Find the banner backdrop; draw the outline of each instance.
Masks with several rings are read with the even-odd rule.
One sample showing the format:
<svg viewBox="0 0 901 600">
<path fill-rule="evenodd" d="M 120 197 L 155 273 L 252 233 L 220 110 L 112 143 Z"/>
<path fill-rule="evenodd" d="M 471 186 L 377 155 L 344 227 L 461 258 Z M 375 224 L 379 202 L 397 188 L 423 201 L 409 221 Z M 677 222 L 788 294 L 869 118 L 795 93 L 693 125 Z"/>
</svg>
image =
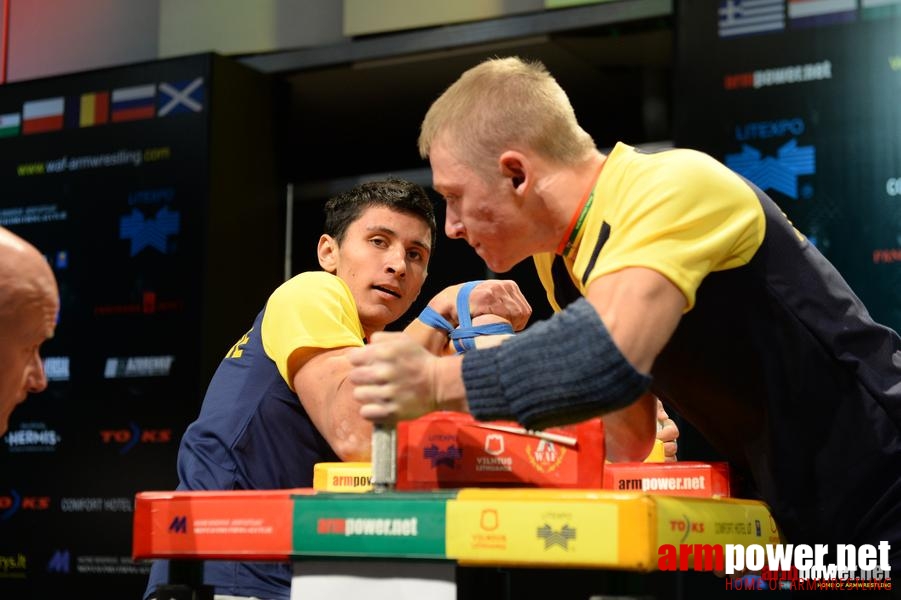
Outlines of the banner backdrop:
<svg viewBox="0 0 901 600">
<path fill-rule="evenodd" d="M 832 261 L 879 322 L 901 331 L 901 0 L 721 0 L 717 2 L 677 2 L 677 50 L 674 141 L 677 146 L 695 148 L 711 154 L 770 194 L 797 227 Z"/>
<path fill-rule="evenodd" d="M 221 57 L 204 55 L 3 86 L 0 100 L 0 224 L 29 240 L 45 254 L 59 282 L 61 305 L 56 335 L 41 348 L 49 384 L 47 391 L 31 397 L 13 413 L 9 430 L 0 443 L 0 598 L 137 598 L 143 590 L 150 565 L 131 561 L 131 532 L 134 496 L 137 491 L 175 489 L 175 455 L 182 432 L 195 417 L 209 376 L 202 367 L 210 354 L 221 357 L 253 317 L 234 309 L 239 322 L 224 331 L 229 340 L 212 343 L 201 335 L 217 290 L 207 289 L 214 237 L 205 230 L 212 212 L 233 212 L 233 198 L 210 194 L 215 145 L 228 138 L 213 132 L 211 114 L 226 65 Z M 260 278 L 269 278 L 261 288 L 277 285 L 278 260 L 258 266 L 262 275 L 249 279 L 246 293 L 258 311 L 263 295 L 252 292 Z M 260 220 L 267 220 L 266 203 L 260 203 Z M 255 127 L 271 117 L 262 113 Z"/>
</svg>

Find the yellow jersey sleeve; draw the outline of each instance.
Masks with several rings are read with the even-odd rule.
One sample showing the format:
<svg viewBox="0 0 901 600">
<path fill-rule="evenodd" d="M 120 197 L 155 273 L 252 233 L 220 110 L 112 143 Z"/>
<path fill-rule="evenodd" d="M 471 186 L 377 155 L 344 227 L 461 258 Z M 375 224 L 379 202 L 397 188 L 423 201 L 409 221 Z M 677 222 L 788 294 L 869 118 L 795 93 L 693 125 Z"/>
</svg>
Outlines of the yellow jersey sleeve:
<svg viewBox="0 0 901 600">
<path fill-rule="evenodd" d="M 762 242 L 765 231 L 764 213 L 756 194 L 739 176 L 709 156 L 696 151 L 681 149 L 644 155 L 623 144 L 618 144 L 609 156 L 596 185 L 594 203 L 586 223 L 573 264 L 572 272 L 583 293 L 592 281 L 604 275 L 629 267 L 644 267 L 658 271 L 676 285 L 686 297 L 688 311 L 694 306 L 696 291 L 707 273 L 734 268 L 748 263 Z"/>
<path fill-rule="evenodd" d="M 261 325 L 261 337 L 264 350 L 269 358 L 275 362 L 283 379 L 293 390 L 293 383 L 289 380 L 288 359 L 295 350 L 302 348 L 315 348 L 330 349 L 363 345 L 364 335 L 353 297 L 345 282 L 331 273 L 314 271 L 302 273 L 285 282 L 272 293 L 267 302 Z"/>
</svg>

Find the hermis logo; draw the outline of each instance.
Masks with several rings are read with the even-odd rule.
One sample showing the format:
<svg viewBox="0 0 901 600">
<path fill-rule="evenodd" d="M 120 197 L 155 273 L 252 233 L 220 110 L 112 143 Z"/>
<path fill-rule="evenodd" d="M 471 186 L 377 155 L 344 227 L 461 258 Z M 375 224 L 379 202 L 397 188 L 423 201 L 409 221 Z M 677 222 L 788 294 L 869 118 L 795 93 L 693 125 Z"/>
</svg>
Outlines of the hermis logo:
<svg viewBox="0 0 901 600">
<path fill-rule="evenodd" d="M 729 168 L 748 179 L 763 190 L 775 190 L 793 199 L 798 199 L 798 176 L 814 175 L 816 154 L 814 146 L 798 146 L 796 139 L 791 139 L 778 149 L 776 157 L 763 157 L 762 152 L 747 144 L 743 144 L 741 153 L 727 154 L 724 161 Z"/>
<path fill-rule="evenodd" d="M 51 500 L 49 496 L 23 496 L 16 489 L 11 489 L 8 495 L 0 495 L 0 521 L 4 521 L 8 520 L 21 511 L 34 511 L 38 512 L 48 510 L 51 505 Z"/>
</svg>

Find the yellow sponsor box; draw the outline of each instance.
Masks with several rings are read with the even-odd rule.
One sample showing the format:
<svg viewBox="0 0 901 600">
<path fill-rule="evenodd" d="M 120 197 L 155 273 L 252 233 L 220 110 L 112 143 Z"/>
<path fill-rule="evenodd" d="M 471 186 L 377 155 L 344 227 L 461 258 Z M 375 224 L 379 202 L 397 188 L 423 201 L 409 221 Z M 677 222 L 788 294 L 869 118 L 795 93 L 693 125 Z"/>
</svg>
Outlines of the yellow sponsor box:
<svg viewBox="0 0 901 600">
<path fill-rule="evenodd" d="M 359 493 L 371 491 L 371 462 L 332 462 L 330 463 L 317 463 L 314 467 L 313 489 L 318 491 Z"/>
<path fill-rule="evenodd" d="M 766 504 L 758 501 L 729 498 L 697 498 L 666 496 L 656 496 L 657 545 L 670 544 L 675 546 L 701 544 L 727 544 L 758 545 L 781 543 L 780 534 Z"/>
<path fill-rule="evenodd" d="M 565 567 L 593 567 L 645 571 L 657 570 L 662 544 L 670 544 L 679 549 L 681 544 L 755 544 L 777 543 L 780 538 L 766 505 L 757 501 L 728 498 L 703 498 L 679 497 L 601 490 L 513 489 L 479 489 L 462 489 L 447 505 L 447 556 L 465 565 L 493 565 Z"/>
<path fill-rule="evenodd" d="M 462 564 L 480 564 L 541 565 L 560 567 L 619 566 L 625 561 L 637 568 L 648 568 L 646 557 L 637 556 L 630 537 L 646 538 L 652 535 L 647 516 L 648 504 L 643 495 L 588 490 L 516 489 L 464 489 L 447 504 L 447 554 Z M 623 522 L 635 524 L 627 528 L 622 527 Z"/>
</svg>

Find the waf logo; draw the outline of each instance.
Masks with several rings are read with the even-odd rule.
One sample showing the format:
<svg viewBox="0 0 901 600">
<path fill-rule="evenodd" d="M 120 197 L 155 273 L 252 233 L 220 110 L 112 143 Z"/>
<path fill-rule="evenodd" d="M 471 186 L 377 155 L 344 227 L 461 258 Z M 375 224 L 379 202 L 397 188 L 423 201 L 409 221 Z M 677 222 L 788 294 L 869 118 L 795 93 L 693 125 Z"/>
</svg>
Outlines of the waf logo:
<svg viewBox="0 0 901 600">
<path fill-rule="evenodd" d="M 724 163 L 731 169 L 764 190 L 775 190 L 793 199 L 798 199 L 798 177 L 815 174 L 815 148 L 811 146 L 798 146 L 796 140 L 791 139 L 778 149 L 776 157 L 764 157 L 760 151 L 747 144 L 743 144 L 741 153 L 727 154 Z"/>
<path fill-rule="evenodd" d="M 44 511 L 49 509 L 51 504 L 51 500 L 49 496 L 39 496 L 21 495 L 16 489 L 11 489 L 7 495 L 0 495 L 0 521 L 5 521 L 10 519 L 20 511 Z"/>
<path fill-rule="evenodd" d="M 567 451 L 567 448 L 559 447 L 554 443 L 547 440 L 540 440 L 534 450 L 530 444 L 526 446 L 526 454 L 530 462 L 538 472 L 551 472 L 556 470 L 562 462 Z"/>
<path fill-rule="evenodd" d="M 100 430 L 101 442 L 108 445 L 120 445 L 119 454 L 126 454 L 138 444 L 153 444 L 168 443 L 172 441 L 172 429 L 142 429 L 132 422 L 127 429 L 120 429 Z"/>
<path fill-rule="evenodd" d="M 571 527 L 565 523 L 560 529 L 555 531 L 549 524 L 545 524 L 537 529 L 536 534 L 538 538 L 544 540 L 544 548 L 547 549 L 555 545 L 559 546 L 565 550 L 568 550 L 568 544 L 570 540 L 576 539 L 576 529 Z"/>
<path fill-rule="evenodd" d="M 433 444 L 423 449 L 423 457 L 431 462 L 432 469 L 442 465 L 451 468 L 455 468 L 458 461 L 462 460 L 462 450 L 458 447 L 453 445 L 442 451 L 437 445 Z"/>
</svg>

